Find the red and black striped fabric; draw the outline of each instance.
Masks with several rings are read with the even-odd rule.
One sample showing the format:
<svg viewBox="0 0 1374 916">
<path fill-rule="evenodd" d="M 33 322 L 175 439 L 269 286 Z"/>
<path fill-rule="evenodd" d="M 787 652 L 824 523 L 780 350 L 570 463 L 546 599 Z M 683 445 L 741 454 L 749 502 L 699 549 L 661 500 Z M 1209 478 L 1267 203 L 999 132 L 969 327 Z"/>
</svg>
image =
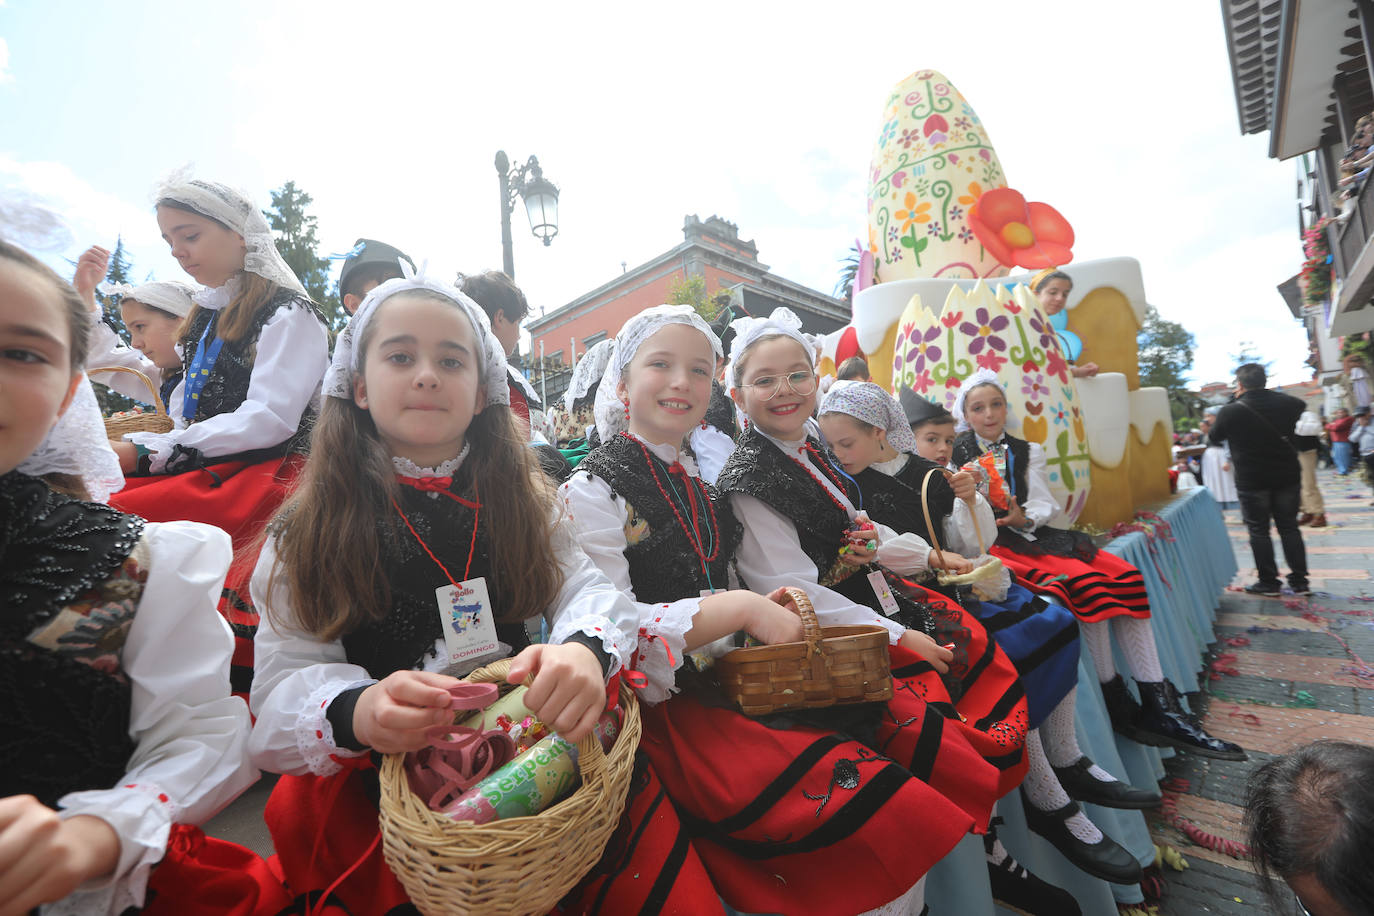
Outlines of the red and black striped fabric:
<svg viewBox="0 0 1374 916">
<path fill-rule="evenodd" d="M 330 777 L 282 776 L 269 798 L 264 814 L 277 853 L 272 859 L 295 903 L 291 913 L 310 912 L 328 890 L 320 916 L 409 916 L 418 912 L 384 860 L 380 844 L 375 771 L 349 769 Z M 624 814 L 598 865 L 553 910 L 566 916 L 640 914 L 723 914 L 719 898 L 674 808 L 646 760 L 639 759 Z"/>
<path fill-rule="evenodd" d="M 642 747 L 673 800 L 720 895 L 732 908 L 744 911 L 846 915 L 878 907 L 904 894 L 971 829 L 985 830 L 995 799 L 1021 780 L 1024 725 L 996 738 L 987 731 L 971 739 L 974 723 L 961 721 L 937 673 L 920 657 L 893 646 L 895 696 L 882 710 L 875 734 L 867 744 L 840 732 L 800 724 L 775 728 L 685 693 L 645 710 Z M 1011 718 L 1025 715 L 1024 700 L 1012 704 Z"/>
<path fill-rule="evenodd" d="M 258 557 L 257 538 L 283 502 L 303 465 L 303 456 L 293 454 L 256 463 L 226 462 L 183 474 L 128 478 L 124 489 L 112 495 L 110 502 L 115 508 L 154 522 L 185 520 L 211 524 L 229 533 L 233 542 L 234 556 L 219 603 L 219 610 L 233 630 L 235 646 L 230 675 L 232 692 L 247 701 L 253 673 L 253 638 L 260 618 L 250 599 L 248 585 Z"/>
<path fill-rule="evenodd" d="M 1048 554 L 1031 556 L 1014 552 L 994 545 L 990 551 L 1030 589 L 1051 595 L 1083 621 L 1103 620 L 1120 616 L 1148 618 L 1151 614 L 1143 577 L 1135 566 L 1106 551 L 1099 551 L 1090 563 L 1078 559 Z"/>
</svg>

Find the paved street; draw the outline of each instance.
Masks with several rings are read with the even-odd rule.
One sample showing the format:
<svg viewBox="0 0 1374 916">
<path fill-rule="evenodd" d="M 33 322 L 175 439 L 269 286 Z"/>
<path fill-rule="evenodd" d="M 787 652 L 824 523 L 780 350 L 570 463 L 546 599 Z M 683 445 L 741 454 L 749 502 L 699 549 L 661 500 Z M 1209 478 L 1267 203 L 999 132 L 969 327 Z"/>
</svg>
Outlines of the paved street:
<svg viewBox="0 0 1374 916">
<path fill-rule="evenodd" d="M 1169 762 L 1169 773 L 1189 785 L 1178 797 L 1176 812 L 1208 833 L 1239 843 L 1244 839 L 1241 818 L 1246 778 L 1257 764 L 1319 737 L 1374 743 L 1374 673 L 1364 662 L 1374 660 L 1374 583 L 1369 575 L 1374 548 L 1374 516 L 1369 487 L 1353 475 L 1342 479 L 1331 470 L 1320 470 L 1317 475 L 1325 498 L 1329 528 L 1303 529 L 1313 589 L 1311 600 L 1257 598 L 1229 590 L 1221 600 L 1212 678 L 1204 702 L 1206 726 L 1213 734 L 1243 744 L 1251 760 L 1234 764 L 1181 755 Z M 1165 868 L 1165 894 L 1159 911 L 1166 916 L 1267 912 L 1251 868 L 1227 854 L 1197 846 L 1157 816 L 1151 820 L 1155 839 L 1180 849 L 1192 866 L 1182 874 Z M 1227 513 L 1228 528 L 1241 570 L 1236 586 L 1255 581 L 1255 575 L 1246 533 L 1236 509 Z"/>
</svg>

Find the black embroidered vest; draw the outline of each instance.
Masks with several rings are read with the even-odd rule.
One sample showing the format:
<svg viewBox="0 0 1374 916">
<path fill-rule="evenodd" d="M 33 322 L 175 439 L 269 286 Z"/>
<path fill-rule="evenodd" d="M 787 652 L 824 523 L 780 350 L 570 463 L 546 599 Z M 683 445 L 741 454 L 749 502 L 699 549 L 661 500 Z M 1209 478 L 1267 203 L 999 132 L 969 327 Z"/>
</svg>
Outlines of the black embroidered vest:
<svg viewBox="0 0 1374 916">
<path fill-rule="evenodd" d="M 32 794 L 49 807 L 69 791 L 111 788 L 124 774 L 135 746 L 129 735 L 131 688 L 99 637 L 127 631 L 141 594 L 141 583 L 130 583 L 114 603 L 101 601 L 92 612 L 121 618 L 76 620 L 67 628 L 59 618 L 66 607 L 86 598 L 119 571 L 140 540 L 145 521 L 99 504 L 83 502 L 54 493 L 43 481 L 14 471 L 0 478 L 0 734 L 0 796 Z M 34 642 L 55 623 L 62 635 L 51 648 Z"/>
<path fill-rule="evenodd" d="M 1035 530 L 1035 540 L 1031 541 L 1006 528 L 999 528 L 996 544 L 1014 552 L 1030 556 L 1049 554 L 1077 558 L 1088 562 L 1096 555 L 1097 549 L 1089 537 L 1079 532 L 1056 528 L 1045 525 Z M 1004 433 L 1004 441 L 1012 457 L 1012 495 L 1022 504 L 1029 495 L 1028 472 L 1030 461 L 1029 442 Z M 983 454 L 973 430 L 966 430 L 956 438 L 951 460 L 960 467 Z M 994 516 L 999 519 L 1008 515 L 1008 510 L 993 507 Z"/>
<path fill-rule="evenodd" d="M 787 517 L 794 525 L 802 550 L 815 565 L 819 583 L 857 603 L 885 613 L 866 575 L 881 568 L 874 565 L 858 568 L 839 563 L 839 549 L 846 544 L 845 535 L 851 524 L 848 512 L 835 502 L 823 485 L 813 478 L 808 470 L 751 427 L 743 434 L 718 478 L 717 485 L 722 494 L 743 493 L 756 497 Z M 896 618 L 909 628 L 930 630 L 929 615 L 897 588 L 893 588 L 893 594 L 901 610 Z M 854 505 L 860 504 L 859 494 L 852 483 L 837 474 L 837 484 Z M 821 447 L 815 439 L 807 439 L 819 454 Z M 890 584 L 895 580 L 890 574 L 884 573 Z"/>
<path fill-rule="evenodd" d="M 737 437 L 736 412 L 735 404 L 729 397 L 720 383 L 713 379 L 710 399 L 706 413 L 703 419 L 705 423 L 717 429 L 733 439 Z"/>
<path fill-rule="evenodd" d="M 371 621 L 345 635 L 342 640 L 349 661 L 365 668 L 378 680 L 394 672 L 420 667 L 443 637 L 435 589 L 449 585 L 449 579 L 399 518 L 379 522 L 382 553 L 380 564 L 390 590 L 389 610 L 383 619 Z M 485 576 L 489 596 L 497 619 L 497 637 L 517 652 L 530 644 L 524 622 L 500 623 L 504 602 L 490 571 L 489 549 L 482 529 L 478 531 L 470 567 L 465 575 L 475 519 L 475 510 L 442 495 L 433 495 L 402 485 L 397 501 L 415 531 L 457 581 Z M 472 498 L 471 478 L 460 469 L 450 492 Z"/>
<path fill-rule="evenodd" d="M 255 313 L 247 333 L 238 341 L 224 343 L 198 396 L 194 423 L 222 414 L 235 412 L 247 397 L 256 356 L 256 348 L 264 326 L 280 309 L 308 309 L 322 325 L 326 323 L 322 314 L 312 302 L 287 289 L 278 289 L 268 304 Z M 206 347 L 215 339 L 221 310 L 199 309 L 181 343 L 183 347 L 183 373 L 188 375 L 204 334 Z M 295 435 L 279 447 L 237 455 L 215 456 L 217 462 L 245 458 L 261 460 L 295 450 L 304 450 L 305 439 L 314 419 L 314 409 L 308 408 L 303 413 Z M 197 450 L 177 447 L 177 452 L 168 462 L 168 473 L 177 473 L 195 469 L 207 463 Z"/>
<path fill-rule="evenodd" d="M 647 533 L 624 550 L 636 600 L 647 603 L 669 602 L 695 596 L 709 587 L 719 590 L 728 589 L 728 574 L 742 538 L 742 526 L 736 519 L 728 503 L 700 478 L 692 478 L 691 485 L 679 475 L 670 476 L 666 466 L 628 435 L 618 435 L 591 453 L 578 466 L 606 482 L 613 492 L 627 501 L 633 514 L 647 526 Z M 689 525 L 687 485 L 695 486 L 713 507 L 716 523 L 712 536 L 717 542 L 714 559 L 708 564 L 709 582 L 693 545 L 679 523 L 672 504 L 664 499 L 664 492 L 671 498 L 675 487 L 681 498 L 677 511 Z M 709 555 L 713 552 L 703 523 L 703 547 Z"/>
<path fill-rule="evenodd" d="M 859 473 L 855 478 L 863 495 L 864 505 L 872 519 L 901 533 L 911 532 L 917 534 L 929 543 L 935 543 L 927 529 L 921 499 L 922 482 L 926 473 L 934 469 L 928 490 L 928 501 L 932 521 L 937 527 L 936 534 L 942 548 L 949 548 L 943 541 L 942 520 L 952 514 L 955 496 L 949 484 L 935 463 L 916 455 L 909 455 L 906 465 L 895 475 L 889 475 L 870 467 Z"/>
</svg>

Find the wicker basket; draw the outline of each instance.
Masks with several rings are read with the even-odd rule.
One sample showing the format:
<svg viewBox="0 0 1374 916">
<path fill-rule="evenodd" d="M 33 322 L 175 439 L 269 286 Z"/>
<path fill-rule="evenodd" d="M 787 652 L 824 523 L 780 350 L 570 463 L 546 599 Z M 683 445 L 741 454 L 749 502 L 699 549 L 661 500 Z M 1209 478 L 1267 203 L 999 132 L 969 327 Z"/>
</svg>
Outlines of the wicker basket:
<svg viewBox="0 0 1374 916">
<path fill-rule="evenodd" d="M 786 589 L 798 609 L 803 625 L 803 641 L 738 649 L 718 659 L 715 666 L 723 691 L 746 715 L 757 716 L 794 708 L 816 708 L 834 705 L 891 700 L 893 695 L 888 630 L 878 625 L 820 626 L 811 602 L 801 588 Z"/>
<path fill-rule="evenodd" d="M 120 439 L 125 434 L 138 432 L 167 433 L 174 429 L 174 422 L 168 414 L 157 388 L 148 376 L 138 370 L 119 365 L 88 370 L 88 376 L 109 372 L 122 372 L 134 375 L 146 385 L 151 396 L 155 409 L 154 414 L 139 414 L 122 417 L 105 418 L 106 436 L 111 439 Z"/>
<path fill-rule="evenodd" d="M 410 790 L 404 768 L 404 754 L 386 755 L 381 768 L 380 822 L 385 860 L 420 912 L 429 916 L 465 913 L 545 914 L 596 864 L 618 822 L 625 804 L 641 731 L 638 707 L 633 691 L 622 682 L 620 698 L 623 718 L 617 739 L 609 754 L 604 754 L 597 738 L 591 734 L 579 743 L 579 766 L 582 782 L 572 795 L 535 816 L 502 819 L 479 825 L 456 821 L 432 810 Z M 511 662 L 503 660 L 473 672 L 466 680 L 504 684 Z"/>
</svg>

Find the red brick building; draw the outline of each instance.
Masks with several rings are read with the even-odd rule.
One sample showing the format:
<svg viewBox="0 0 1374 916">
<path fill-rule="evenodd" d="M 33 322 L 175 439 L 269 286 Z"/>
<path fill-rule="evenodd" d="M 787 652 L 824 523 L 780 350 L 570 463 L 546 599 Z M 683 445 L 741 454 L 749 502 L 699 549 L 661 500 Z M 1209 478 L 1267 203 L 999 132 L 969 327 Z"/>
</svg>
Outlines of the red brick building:
<svg viewBox="0 0 1374 916">
<path fill-rule="evenodd" d="M 721 289 L 729 290 L 733 307 L 750 315 L 764 315 L 785 304 L 801 317 L 807 332 L 828 333 L 850 322 L 850 304 L 770 273 L 767 265 L 760 262 L 755 242 L 740 240 L 737 226 L 714 215 L 705 221 L 692 214 L 683 221 L 684 242 L 568 303 L 524 324 L 531 337 L 531 356 L 537 360 L 542 340 L 544 358 L 569 366 L 602 338 L 615 335 L 626 320 L 645 308 L 666 302 L 671 284 L 696 275 L 705 279 L 707 294 L 713 296 Z M 551 365 L 546 381 L 551 399 L 566 386 L 566 373 L 556 373 Z"/>
</svg>

